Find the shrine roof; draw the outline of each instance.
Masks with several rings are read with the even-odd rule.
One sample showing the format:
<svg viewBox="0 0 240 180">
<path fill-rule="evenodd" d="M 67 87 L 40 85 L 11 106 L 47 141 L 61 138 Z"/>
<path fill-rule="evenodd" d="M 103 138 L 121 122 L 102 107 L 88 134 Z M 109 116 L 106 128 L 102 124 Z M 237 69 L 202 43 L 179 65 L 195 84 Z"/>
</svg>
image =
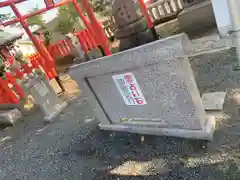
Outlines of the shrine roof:
<svg viewBox="0 0 240 180">
<path fill-rule="evenodd" d="M 10 43 L 16 40 L 21 38 L 23 34 L 24 33 L 20 33 L 12 34 L 2 30 L 0 30 L 0 46 Z"/>
</svg>

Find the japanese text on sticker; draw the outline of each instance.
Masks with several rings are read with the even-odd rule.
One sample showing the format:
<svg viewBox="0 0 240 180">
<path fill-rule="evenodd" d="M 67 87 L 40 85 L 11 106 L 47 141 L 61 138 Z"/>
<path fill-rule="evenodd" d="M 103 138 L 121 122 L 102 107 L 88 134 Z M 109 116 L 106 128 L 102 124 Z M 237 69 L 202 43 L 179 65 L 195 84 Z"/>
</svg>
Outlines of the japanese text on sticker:
<svg viewBox="0 0 240 180">
<path fill-rule="evenodd" d="M 147 104 L 145 99 L 140 89 L 136 79 L 134 75 L 131 73 L 125 73 L 127 74 L 122 74 L 113 76 L 113 79 L 120 93 L 121 94 L 126 105 L 143 105 Z"/>
</svg>

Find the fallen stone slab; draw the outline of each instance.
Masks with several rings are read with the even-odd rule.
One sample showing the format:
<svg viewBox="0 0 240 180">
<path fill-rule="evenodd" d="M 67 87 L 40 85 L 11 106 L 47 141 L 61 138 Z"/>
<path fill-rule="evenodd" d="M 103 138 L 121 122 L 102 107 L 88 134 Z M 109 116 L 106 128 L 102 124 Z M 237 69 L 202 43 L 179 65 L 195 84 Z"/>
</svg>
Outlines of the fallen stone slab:
<svg viewBox="0 0 240 180">
<path fill-rule="evenodd" d="M 203 94 L 202 99 L 203 105 L 206 111 L 207 110 L 222 110 L 223 108 L 224 103 L 226 95 L 226 92 L 214 92 L 210 93 L 207 93 Z"/>
<path fill-rule="evenodd" d="M 97 117 L 100 121 L 100 129 L 112 131 L 120 131 L 143 134 L 170 136 L 203 140 L 212 140 L 215 129 L 215 117 L 208 117 L 205 111 L 199 91 L 186 53 L 192 46 L 186 34 L 180 34 L 178 35 L 163 39 L 109 56 L 70 67 L 70 76 L 78 83 L 83 95 L 88 97 L 89 104 L 93 107 Z"/>
</svg>

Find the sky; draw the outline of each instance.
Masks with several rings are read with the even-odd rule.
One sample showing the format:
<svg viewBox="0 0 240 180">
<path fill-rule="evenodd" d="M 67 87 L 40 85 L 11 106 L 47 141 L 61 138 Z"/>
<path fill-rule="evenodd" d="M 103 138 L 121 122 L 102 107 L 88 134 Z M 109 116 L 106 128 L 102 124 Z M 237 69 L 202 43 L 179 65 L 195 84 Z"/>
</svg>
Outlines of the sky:
<svg viewBox="0 0 240 180">
<path fill-rule="evenodd" d="M 16 5 L 19 10 L 22 14 L 25 14 L 30 11 L 37 6 L 40 8 L 46 7 L 45 6 L 44 0 L 27 0 L 27 1 L 20 3 Z M 55 16 L 56 18 L 57 9 L 53 9 L 55 10 L 48 11 L 45 15 L 44 13 L 44 19 L 45 21 L 49 21 L 53 19 Z M 14 15 L 10 7 L 3 7 L 5 8 L 0 8 L 0 12 L 3 13 L 12 13 L 10 14 Z M 7 0 L 0 0 L 0 2 L 5 1 Z"/>
<path fill-rule="evenodd" d="M 34 7 L 44 8 L 45 6 L 44 0 L 25 0 L 27 1 L 17 4 L 16 6 L 20 12 L 22 14 L 26 14 L 31 11 Z M 53 9 L 55 10 L 47 11 L 44 15 L 43 13 L 43 17 L 45 21 L 46 22 L 51 21 L 52 19 L 56 17 L 57 11 L 57 9 Z M 10 33 L 15 34 L 16 32 L 21 33 L 21 32 L 24 33 L 23 39 L 28 39 L 28 37 L 23 29 L 21 29 L 14 27 L 5 27 L 4 30 Z M 12 15 L 14 18 L 14 14 L 10 7 L 3 7 L 5 8 L 0 8 L 0 12 L 2 13 L 6 13 L 7 14 L 11 13 L 11 17 Z M 29 28 L 33 31 L 37 28 L 35 27 L 31 27 Z M 0 0 L 0 2 L 6 1 L 4 0 Z M 58 1 L 60 0 L 55 0 Z"/>
</svg>

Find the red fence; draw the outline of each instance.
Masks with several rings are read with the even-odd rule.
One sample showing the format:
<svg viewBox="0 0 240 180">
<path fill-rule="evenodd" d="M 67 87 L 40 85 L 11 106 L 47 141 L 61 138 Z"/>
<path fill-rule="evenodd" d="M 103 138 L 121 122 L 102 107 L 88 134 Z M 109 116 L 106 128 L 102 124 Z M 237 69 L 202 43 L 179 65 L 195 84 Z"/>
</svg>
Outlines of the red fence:
<svg viewBox="0 0 240 180">
<path fill-rule="evenodd" d="M 57 58 L 66 56 L 70 54 L 71 53 L 72 45 L 70 41 L 68 40 L 61 40 L 56 43 L 48 46 L 47 49 L 52 56 L 53 58 Z"/>
<path fill-rule="evenodd" d="M 11 72 L 5 73 L 5 78 L 0 78 L 0 104 L 7 104 L 11 103 L 15 104 L 19 103 L 19 100 L 25 98 L 24 92 L 20 86 L 17 82 L 18 79 L 23 79 L 26 74 L 32 73 L 34 69 L 39 69 L 46 74 L 49 79 L 56 78 L 55 68 L 54 71 L 51 63 L 45 61 L 45 60 L 38 52 L 33 54 L 28 57 L 31 63 L 27 64 L 23 64 L 20 69 L 15 69 Z M 49 45 L 46 49 L 50 53 L 53 58 L 57 58 L 66 56 L 71 54 L 73 47 L 73 45 L 70 38 L 66 40 L 61 40 L 54 44 Z M 81 31 L 74 34 L 78 39 L 83 51 L 86 53 L 98 47 L 100 44 L 97 43 L 91 35 L 91 33 L 86 29 Z M 7 60 L 8 64 L 13 64 L 14 60 L 13 56 L 9 56 Z"/>
<path fill-rule="evenodd" d="M 25 64 L 22 65 L 20 69 L 13 69 L 13 71 L 11 72 L 6 72 L 5 74 L 5 78 L 0 78 L 0 104 L 15 104 L 19 103 L 19 100 L 25 98 L 25 95 L 23 90 L 19 84 L 18 84 L 17 80 L 19 80 L 23 79 L 25 75 L 31 74 L 35 69 L 39 68 L 40 64 L 36 61 L 33 61 L 33 63 Z"/>
<path fill-rule="evenodd" d="M 74 47 L 71 39 L 66 39 L 64 40 L 59 40 L 57 43 L 51 44 L 50 45 L 46 47 L 46 49 L 53 58 L 56 59 L 70 55 L 73 50 Z M 86 53 L 96 48 L 101 45 L 100 42 L 96 42 L 94 38 L 91 34 L 88 29 L 85 29 L 81 31 L 74 34 L 77 38 L 80 44 L 81 44 L 82 50 Z M 49 79 L 55 78 L 56 76 L 56 66 L 52 67 L 51 63 L 46 62 L 44 58 L 37 52 L 28 57 L 31 62 L 35 61 L 40 63 L 41 66 Z"/>
<path fill-rule="evenodd" d="M 87 52 L 92 50 L 93 49 L 97 48 L 98 45 L 101 45 L 99 44 L 97 44 L 97 43 L 91 35 L 89 31 L 88 30 L 85 30 L 81 31 L 77 33 L 76 34 L 84 52 L 87 53 Z"/>
<path fill-rule="evenodd" d="M 54 44 L 49 45 L 47 48 L 47 49 L 51 55 L 55 58 L 63 57 L 71 54 L 73 46 L 70 38 L 66 40 L 61 40 Z M 86 29 L 74 34 L 78 39 L 81 45 L 82 49 L 85 53 L 87 53 L 93 49 L 97 48 L 98 44 L 95 41 L 93 37 L 91 36 L 90 32 Z"/>
<path fill-rule="evenodd" d="M 31 63 L 32 64 L 36 67 L 38 68 L 47 75 L 47 78 L 51 79 L 56 77 L 56 71 L 55 67 L 52 67 L 52 64 L 45 61 L 45 59 L 37 52 L 33 54 L 28 57 Z"/>
</svg>

